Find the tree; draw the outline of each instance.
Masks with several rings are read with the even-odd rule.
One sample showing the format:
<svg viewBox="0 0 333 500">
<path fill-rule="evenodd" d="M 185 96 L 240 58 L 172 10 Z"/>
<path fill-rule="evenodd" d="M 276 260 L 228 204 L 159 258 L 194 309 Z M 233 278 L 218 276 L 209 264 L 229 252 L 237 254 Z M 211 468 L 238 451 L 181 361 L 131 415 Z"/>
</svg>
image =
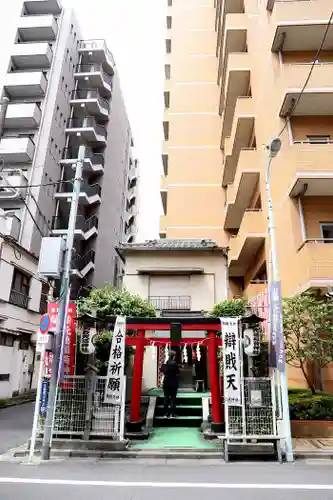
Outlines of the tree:
<svg viewBox="0 0 333 500">
<path fill-rule="evenodd" d="M 92 290 L 87 297 L 81 298 L 77 301 L 78 315 L 91 314 L 96 310 L 96 318 L 103 319 L 109 316 L 115 316 L 120 315 L 136 317 L 144 317 L 151 318 L 156 317 L 156 310 L 148 301 L 143 299 L 138 294 L 132 294 L 125 289 L 118 289 L 107 283 L 104 287 Z M 102 330 L 97 333 L 94 339 L 94 343 L 96 348 L 96 364 L 99 370 L 100 375 L 105 375 L 106 373 L 111 345 L 112 333 L 113 332 Z M 125 356 L 127 361 L 133 349 L 126 346 Z"/>
<path fill-rule="evenodd" d="M 310 378 L 307 371 L 307 361 L 311 360 L 315 362 L 320 371 L 333 361 L 333 333 L 332 329 L 333 307 L 332 301 L 319 299 L 309 292 L 304 294 L 283 300 L 283 323 L 286 351 L 286 359 L 288 364 L 301 370 L 307 383 L 313 394 L 316 392 L 314 384 Z"/>
<path fill-rule="evenodd" d="M 212 310 L 209 315 L 215 317 L 230 317 L 243 316 L 245 312 L 246 303 L 246 299 L 239 298 L 237 299 L 225 300 L 215 304 Z"/>
<path fill-rule="evenodd" d="M 108 316 L 115 316 L 120 315 L 136 317 L 156 317 L 156 311 L 153 305 L 136 294 L 132 294 L 125 289 L 118 289 L 107 283 L 104 287 L 92 290 L 87 297 L 79 299 L 77 303 L 78 311 L 79 315 L 88 314 L 92 314 L 95 309 L 97 318 L 103 319 Z"/>
</svg>

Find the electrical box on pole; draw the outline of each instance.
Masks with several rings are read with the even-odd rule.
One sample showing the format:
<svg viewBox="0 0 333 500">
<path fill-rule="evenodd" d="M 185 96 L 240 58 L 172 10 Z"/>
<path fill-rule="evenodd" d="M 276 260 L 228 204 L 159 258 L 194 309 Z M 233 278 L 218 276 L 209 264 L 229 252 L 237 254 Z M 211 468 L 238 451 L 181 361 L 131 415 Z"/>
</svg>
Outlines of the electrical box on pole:
<svg viewBox="0 0 333 500">
<path fill-rule="evenodd" d="M 60 278 L 63 268 L 64 255 L 65 249 L 65 240 L 60 237 L 44 237 L 42 239 L 38 270 L 39 275 L 45 277 L 56 279 Z"/>
</svg>

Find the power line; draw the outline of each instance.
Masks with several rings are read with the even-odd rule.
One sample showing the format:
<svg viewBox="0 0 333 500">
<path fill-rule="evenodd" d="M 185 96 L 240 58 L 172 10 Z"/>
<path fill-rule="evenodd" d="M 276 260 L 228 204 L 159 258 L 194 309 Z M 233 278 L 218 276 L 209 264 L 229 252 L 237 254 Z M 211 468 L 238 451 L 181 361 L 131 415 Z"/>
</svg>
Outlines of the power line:
<svg viewBox="0 0 333 500">
<path fill-rule="evenodd" d="M 313 70 L 317 63 L 318 58 L 322 50 L 328 34 L 329 28 L 330 28 L 333 17 L 333 10 L 328 21 L 328 22 L 319 48 L 315 56 L 307 77 L 304 84 L 302 89 L 294 103 L 292 108 L 287 117 L 286 116 L 286 121 L 283 127 L 278 135 L 278 137 L 280 137 L 286 128 L 288 124 L 288 119 L 290 119 L 296 109 L 305 90 L 312 74 Z"/>
</svg>

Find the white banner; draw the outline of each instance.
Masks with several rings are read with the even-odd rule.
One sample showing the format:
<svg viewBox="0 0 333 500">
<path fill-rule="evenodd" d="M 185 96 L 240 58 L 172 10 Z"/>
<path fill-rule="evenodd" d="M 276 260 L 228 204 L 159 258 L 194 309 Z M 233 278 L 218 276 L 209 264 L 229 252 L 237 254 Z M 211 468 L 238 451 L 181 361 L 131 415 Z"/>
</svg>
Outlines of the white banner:
<svg viewBox="0 0 333 500">
<path fill-rule="evenodd" d="M 125 401 L 122 401 L 123 397 L 124 374 L 125 360 L 125 349 L 126 327 L 126 316 L 117 316 L 112 339 L 110 353 L 107 376 L 104 402 L 107 403 L 116 405 L 120 405 Z"/>
<path fill-rule="evenodd" d="M 241 369 L 240 348 L 239 325 L 239 319 L 234 317 L 227 318 L 222 317 L 220 318 L 221 324 L 223 355 L 224 399 L 227 404 L 231 406 L 242 406 L 241 387 Z"/>
</svg>

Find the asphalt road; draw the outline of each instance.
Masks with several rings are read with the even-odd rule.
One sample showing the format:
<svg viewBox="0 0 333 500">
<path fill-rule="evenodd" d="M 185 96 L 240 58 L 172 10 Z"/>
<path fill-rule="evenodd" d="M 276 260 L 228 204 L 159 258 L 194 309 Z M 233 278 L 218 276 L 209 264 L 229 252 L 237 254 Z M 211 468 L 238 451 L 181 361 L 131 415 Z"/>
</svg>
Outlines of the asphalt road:
<svg viewBox="0 0 333 500">
<path fill-rule="evenodd" d="M 333 461 L 314 462 L 310 463 L 302 462 L 280 465 L 273 463 L 246 463 L 226 464 L 216 461 L 170 461 L 154 460 L 145 462 L 132 460 L 99 461 L 85 460 L 80 461 L 66 460 L 35 465 L 0 463 L 0 500 L 59 500 L 59 498 L 69 498 L 73 500 L 90 500 L 94 498 L 101 500 L 154 500 L 201 500 L 206 497 L 210 500 L 272 500 L 333 500 Z"/>
<path fill-rule="evenodd" d="M 33 419 L 34 403 L 26 403 L 24 404 L 10 407 L 2 409 L 0 409 L 0 454 L 5 452 L 9 449 L 22 444 L 30 438 Z"/>
</svg>

